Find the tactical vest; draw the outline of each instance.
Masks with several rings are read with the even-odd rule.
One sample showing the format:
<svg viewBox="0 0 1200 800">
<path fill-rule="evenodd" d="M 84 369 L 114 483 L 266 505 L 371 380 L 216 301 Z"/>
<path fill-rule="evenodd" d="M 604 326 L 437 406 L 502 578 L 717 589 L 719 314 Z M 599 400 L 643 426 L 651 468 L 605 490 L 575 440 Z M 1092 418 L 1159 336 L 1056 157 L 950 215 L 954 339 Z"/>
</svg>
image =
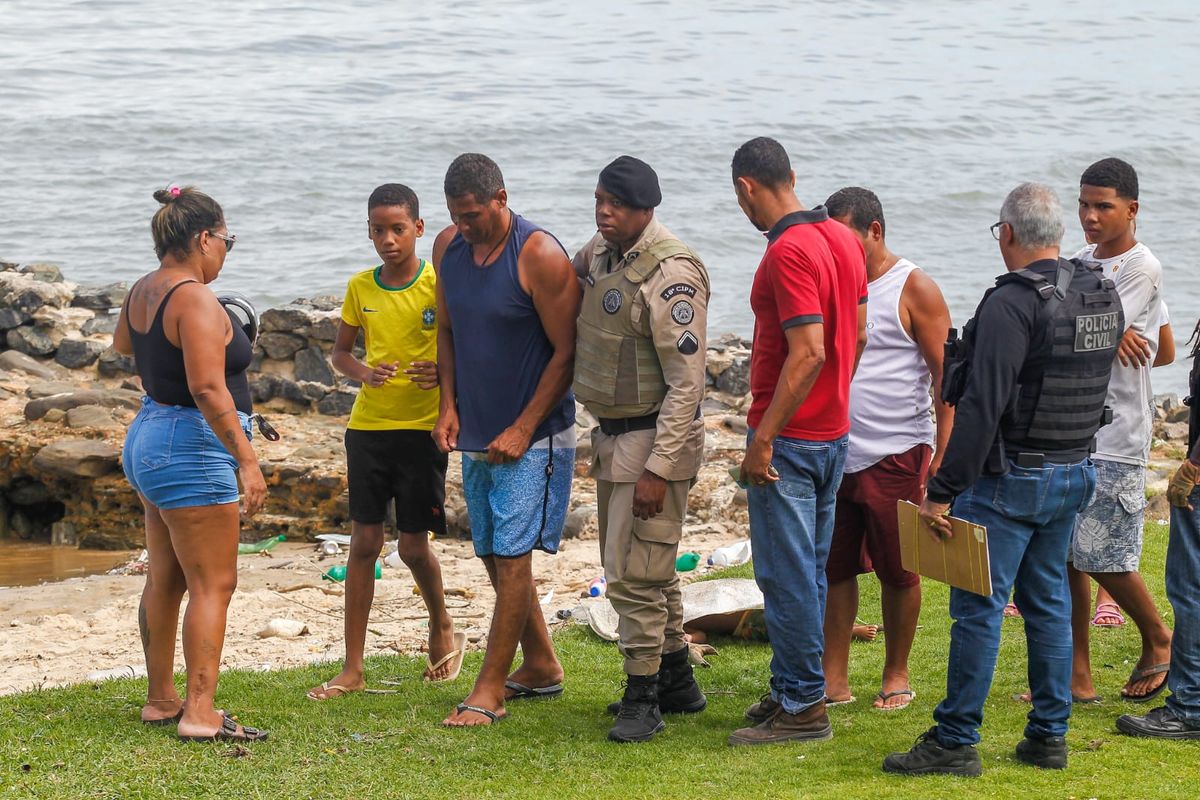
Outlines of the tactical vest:
<svg viewBox="0 0 1200 800">
<path fill-rule="evenodd" d="M 1189 341 L 1194 345 L 1189 355 L 1192 360 L 1188 384 L 1189 394 L 1183 401 L 1189 408 L 1188 454 L 1190 454 L 1200 436 L 1200 322 L 1198 322 Z"/>
<path fill-rule="evenodd" d="M 633 321 L 632 310 L 640 284 L 655 272 L 663 260 L 681 255 L 702 263 L 686 245 L 676 239 L 665 239 L 652 244 L 625 268 L 607 274 L 596 264 L 604 255 L 596 256 L 589 268 L 580 314 L 577 321 L 577 340 L 574 385 L 575 396 L 593 413 L 606 418 L 625 418 L 649 413 L 666 397 L 667 387 L 652 338 L 642 332 L 647 320 Z"/>
<path fill-rule="evenodd" d="M 1103 277 L 1097 267 L 1061 259 L 1054 284 L 1032 270 L 1019 270 L 997 278 L 996 286 L 986 292 L 972 320 L 964 327 L 963 339 L 947 342 L 943 381 L 943 400 L 953 406 L 961 400 L 970 371 L 979 312 L 995 289 L 1010 283 L 1025 286 L 1038 293 L 1042 301 L 1034 325 L 1041 326 L 1050 342 L 1040 380 L 1023 383 L 1018 387 L 1015 408 L 1009 408 L 1003 425 L 1007 435 L 1048 452 L 1089 449 L 1096 431 L 1106 420 L 1105 400 L 1115 352 L 1124 331 L 1124 315 L 1113 281 Z M 1072 289 L 1072 280 L 1080 268 L 1087 270 L 1094 285 L 1085 289 Z"/>
</svg>

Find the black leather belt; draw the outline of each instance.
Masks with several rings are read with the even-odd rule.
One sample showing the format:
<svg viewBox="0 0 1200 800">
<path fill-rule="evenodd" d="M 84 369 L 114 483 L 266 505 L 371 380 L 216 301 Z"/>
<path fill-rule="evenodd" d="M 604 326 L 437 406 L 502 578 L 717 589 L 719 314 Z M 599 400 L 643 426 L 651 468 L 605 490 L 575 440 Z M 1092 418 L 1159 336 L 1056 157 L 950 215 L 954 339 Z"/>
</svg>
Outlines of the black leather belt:
<svg viewBox="0 0 1200 800">
<path fill-rule="evenodd" d="M 653 429 L 657 426 L 658 412 L 638 417 L 624 418 L 598 418 L 598 426 L 605 435 L 616 436 L 633 431 Z M 701 409 L 697 408 L 694 419 L 699 419 L 702 414 Z"/>
<path fill-rule="evenodd" d="M 601 418 L 597 420 L 601 430 L 605 435 L 615 436 L 634 431 L 652 429 L 656 428 L 658 415 L 657 412 L 643 416 L 627 418 Z"/>
</svg>

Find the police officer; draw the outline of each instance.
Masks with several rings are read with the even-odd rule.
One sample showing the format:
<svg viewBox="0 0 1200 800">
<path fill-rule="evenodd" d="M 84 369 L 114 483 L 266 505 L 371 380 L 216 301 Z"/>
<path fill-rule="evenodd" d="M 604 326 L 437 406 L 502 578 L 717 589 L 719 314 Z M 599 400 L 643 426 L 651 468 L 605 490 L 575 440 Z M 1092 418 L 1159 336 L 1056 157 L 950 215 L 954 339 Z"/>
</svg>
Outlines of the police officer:
<svg viewBox="0 0 1200 800">
<path fill-rule="evenodd" d="M 1104 402 L 1113 359 L 1123 326 L 1123 314 L 1114 286 L 1091 266 L 1059 258 L 1063 211 L 1052 188 L 1027 182 L 1008 194 L 993 230 L 1008 272 L 985 294 L 955 354 L 947 363 L 943 397 L 957 406 L 955 424 L 941 468 L 929 481 L 920 514 L 938 538 L 953 535 L 946 516 L 953 500 L 955 515 L 987 527 L 992 594 L 987 597 L 952 588 L 949 613 L 953 616 L 946 696 L 933 712 L 936 723 L 909 752 L 889 755 L 882 764 L 886 773 L 976 775 L 982 773 L 976 743 L 997 658 L 1003 609 L 1015 582 L 1017 604 L 1024 616 L 1033 707 L 1015 758 L 1033 766 L 1062 769 L 1067 765 L 1066 728 L 1071 709 L 1071 606 L 1066 577 L 1066 562 L 1074 521 L 1095 488 L 1095 471 L 1088 458 L 1094 435 L 1105 417 Z"/>
<path fill-rule="evenodd" d="M 675 567 L 688 493 L 703 459 L 704 428 L 700 413 L 705 383 L 706 325 L 710 281 L 701 259 L 654 218 L 654 209 L 662 201 L 657 175 L 649 165 L 628 155 L 616 159 L 602 170 L 595 193 L 596 234 L 573 259 L 585 293 L 578 321 L 574 387 L 576 397 L 600 423 L 592 432 L 592 473 L 596 479 L 601 553 L 609 598 L 619 616 L 618 632 L 628 680 L 623 698 L 609 707 L 618 716 L 608 738 L 618 742 L 644 742 L 666 727 L 659 712 L 694 713 L 705 709 L 706 698 L 694 680 L 683 630 L 681 594 Z"/>
</svg>

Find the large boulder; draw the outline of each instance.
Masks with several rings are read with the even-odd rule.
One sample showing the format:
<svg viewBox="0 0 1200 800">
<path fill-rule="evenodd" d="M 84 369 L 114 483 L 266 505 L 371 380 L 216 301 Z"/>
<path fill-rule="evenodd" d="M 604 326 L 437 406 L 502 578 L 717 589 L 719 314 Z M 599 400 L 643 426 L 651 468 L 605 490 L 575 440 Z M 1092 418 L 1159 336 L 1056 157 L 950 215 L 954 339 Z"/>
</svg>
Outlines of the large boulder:
<svg viewBox="0 0 1200 800">
<path fill-rule="evenodd" d="M 33 459 L 32 464 L 34 469 L 57 476 L 71 478 L 96 478 L 119 469 L 120 450 L 114 445 L 103 441 L 91 440 L 67 440 L 53 443 L 42 448 Z"/>
<path fill-rule="evenodd" d="M 80 390 L 80 387 L 74 384 L 60 381 L 38 381 L 28 385 L 26 389 L 26 395 L 31 399 L 37 399 L 61 394 L 74 392 Z"/>
<path fill-rule="evenodd" d="M 64 338 L 59 344 L 54 356 L 54 360 L 61 365 L 70 369 L 79 369 L 95 363 L 98 358 L 109 346 L 104 342 L 93 340 Z"/>
<path fill-rule="evenodd" d="M 58 283 L 64 280 L 62 272 L 56 265 L 48 263 L 33 263 L 24 265 L 19 268 L 18 272 L 32 277 L 37 280 L 49 283 Z"/>
<path fill-rule="evenodd" d="M 297 352 L 307 347 L 308 343 L 303 337 L 290 333 L 273 331 L 262 334 L 258 339 L 257 344 L 269 358 L 283 360 L 292 358 Z"/>
<path fill-rule="evenodd" d="M 31 314 L 41 308 L 47 306 L 61 308 L 68 306 L 73 298 L 72 286 L 64 282 L 45 282 L 30 274 L 19 272 L 0 272 L 0 308 L 11 308 Z"/>
<path fill-rule="evenodd" d="M 262 333 L 275 332 L 283 332 L 288 333 L 297 332 L 317 321 L 318 317 L 313 308 L 294 303 L 264 311 L 260 318 L 260 329 Z"/>
<path fill-rule="evenodd" d="M 53 354 L 65 334 L 54 328 L 44 328 L 39 326 L 23 325 L 9 330 L 5 334 L 7 346 L 11 349 L 32 356 L 46 357 Z"/>
<path fill-rule="evenodd" d="M 114 417 L 110 409 L 100 405 L 83 405 L 66 410 L 66 426 L 73 429 L 84 428 L 96 428 L 104 430 L 115 430 L 124 428 L 123 424 Z"/>
<path fill-rule="evenodd" d="M 311 346 L 296 353 L 294 362 L 295 368 L 295 377 L 297 381 L 310 381 L 330 386 L 336 385 L 336 377 L 324 353 L 319 347 Z"/>
<path fill-rule="evenodd" d="M 317 403 L 317 409 L 322 414 L 333 416 L 345 416 L 349 415 L 357 395 L 356 393 L 345 389 L 339 389 L 328 394 Z"/>
<path fill-rule="evenodd" d="M 101 312 L 97 312 L 92 318 L 83 322 L 80 329 L 81 333 L 85 336 L 90 336 L 98 334 L 106 334 L 110 335 L 115 332 L 118 319 L 118 315 Z"/>
<path fill-rule="evenodd" d="M 55 370 L 36 360 L 24 353 L 16 350 L 8 350 L 0 353 L 0 368 L 11 371 L 20 372 L 42 380 L 53 380 L 58 374 Z"/>
<path fill-rule="evenodd" d="M 79 287 L 76 292 L 71 304 L 76 307 L 101 311 L 120 307 L 128 295 L 129 287 L 125 282 L 118 282 L 99 287 Z"/>
<path fill-rule="evenodd" d="M 32 319 L 32 315 L 27 311 L 21 309 L 9 307 L 0 308 L 0 330 L 6 330 L 15 328 L 28 322 Z"/>
<path fill-rule="evenodd" d="M 98 374 L 103 377 L 117 377 L 136 374 L 136 369 L 133 357 L 122 355 L 110 347 L 101 353 L 97 362 Z"/>
<path fill-rule="evenodd" d="M 141 409 L 141 397 L 137 392 L 123 389 L 111 390 L 85 390 L 53 395 L 32 400 L 25 405 L 24 414 L 27 420 L 36 420 L 45 417 L 50 410 L 55 409 L 63 411 L 86 405 L 98 405 L 110 408 L 126 408 L 132 410 Z"/>
<path fill-rule="evenodd" d="M 734 395 L 746 395 L 750 389 L 749 378 L 750 362 L 749 353 L 735 353 L 731 354 L 727 351 L 732 357 L 730 366 L 722 371 L 715 379 L 715 387 L 721 391 Z"/>
</svg>

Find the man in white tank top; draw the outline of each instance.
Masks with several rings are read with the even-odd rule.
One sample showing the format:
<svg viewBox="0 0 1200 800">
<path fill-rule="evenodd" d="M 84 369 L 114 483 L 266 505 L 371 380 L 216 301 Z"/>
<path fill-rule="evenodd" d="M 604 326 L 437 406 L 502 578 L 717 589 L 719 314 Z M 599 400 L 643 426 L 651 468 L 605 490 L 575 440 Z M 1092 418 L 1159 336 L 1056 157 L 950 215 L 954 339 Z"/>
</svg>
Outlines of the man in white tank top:
<svg viewBox="0 0 1200 800">
<path fill-rule="evenodd" d="M 848 675 L 851 632 L 859 606 L 857 575 L 874 571 L 881 584 L 886 653 L 881 686 L 873 706 L 886 711 L 905 708 L 915 696 L 909 685 L 908 656 L 913 642 L 921 603 L 919 576 L 902 569 L 896 504 L 901 498 L 920 504 L 926 475 L 935 472 L 950 434 L 954 410 L 940 401 L 943 348 L 951 323 L 948 308 L 936 283 L 912 262 L 894 255 L 886 246 L 883 210 L 874 192 L 852 186 L 838 191 L 826 201 L 829 216 L 848 226 L 864 243 L 868 281 L 867 342 L 851 385 L 849 446 L 842 485 L 838 492 L 833 539 L 826 570 L 829 585 L 826 608 L 824 665 L 827 705 L 852 701 Z"/>
</svg>

